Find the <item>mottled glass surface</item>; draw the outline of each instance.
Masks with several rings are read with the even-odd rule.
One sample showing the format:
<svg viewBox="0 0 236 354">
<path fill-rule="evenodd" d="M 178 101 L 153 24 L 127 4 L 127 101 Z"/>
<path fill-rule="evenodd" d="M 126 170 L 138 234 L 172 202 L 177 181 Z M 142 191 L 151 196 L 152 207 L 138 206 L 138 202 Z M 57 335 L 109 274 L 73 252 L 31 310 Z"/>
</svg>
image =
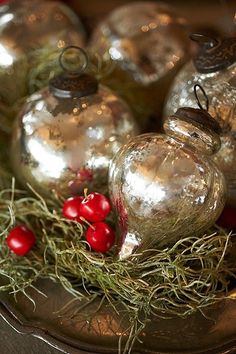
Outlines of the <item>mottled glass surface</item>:
<svg viewBox="0 0 236 354">
<path fill-rule="evenodd" d="M 100 55 L 106 60 L 112 59 L 116 64 L 116 68 L 106 80 L 109 85 L 123 94 L 130 102 L 136 111 L 143 114 L 143 116 L 154 112 L 159 113 L 166 89 L 176 72 L 184 62 L 188 49 L 188 40 L 185 31 L 185 20 L 177 16 L 172 8 L 162 3 L 150 2 L 141 2 L 127 4 L 114 10 L 98 27 L 94 32 L 92 38 L 90 45 L 91 49 Z"/>
<path fill-rule="evenodd" d="M 14 0 L 0 6 L 0 80 L 5 83 L 0 88 L 0 98 L 7 104 L 14 104 L 16 99 L 24 96 L 27 92 L 26 83 L 26 79 L 29 63 L 25 60 L 32 50 L 54 47 L 60 49 L 72 44 L 79 46 L 83 46 L 85 41 L 85 33 L 79 20 L 75 14 L 66 6 L 59 2 L 53 1 L 21 0 L 22 1 Z"/>
<path fill-rule="evenodd" d="M 120 236 L 120 250 L 119 255 L 120 259 L 127 258 L 130 254 L 150 248 L 162 248 L 174 244 L 178 239 L 192 235 L 200 235 L 215 222 L 224 207 L 225 197 L 225 184 L 223 176 L 209 156 L 205 154 L 203 150 L 198 151 L 193 145 L 184 142 L 165 135 L 150 133 L 134 138 L 120 150 L 113 160 L 111 165 L 109 183 L 111 198 L 116 211 L 119 222 Z"/>
<path fill-rule="evenodd" d="M 83 192 L 84 188 L 89 188 L 90 191 L 105 191 L 107 187 L 108 168 L 111 159 L 121 146 L 129 140 L 131 136 L 137 134 L 137 128 L 131 112 L 127 104 L 110 90 L 101 86 L 96 94 L 80 98 L 58 98 L 52 95 L 47 88 L 31 96 L 27 101 L 17 119 L 12 141 L 12 159 L 15 172 L 23 184 L 30 183 L 34 189 L 41 193 L 50 195 L 52 190 L 64 196 Z"/>
<path fill-rule="evenodd" d="M 198 83 L 204 88 L 209 99 L 209 112 L 220 124 L 223 130 L 221 137 L 221 149 L 215 157 L 215 160 L 220 168 L 224 173 L 227 181 L 228 193 L 228 203 L 236 207 L 236 121 L 236 63 L 226 69 L 212 73 L 198 73 L 191 61 L 190 63 L 186 64 L 177 76 L 169 93 L 165 109 L 165 116 L 172 114 L 180 107 L 197 107 L 197 104 L 193 89 L 194 85 Z"/>
</svg>

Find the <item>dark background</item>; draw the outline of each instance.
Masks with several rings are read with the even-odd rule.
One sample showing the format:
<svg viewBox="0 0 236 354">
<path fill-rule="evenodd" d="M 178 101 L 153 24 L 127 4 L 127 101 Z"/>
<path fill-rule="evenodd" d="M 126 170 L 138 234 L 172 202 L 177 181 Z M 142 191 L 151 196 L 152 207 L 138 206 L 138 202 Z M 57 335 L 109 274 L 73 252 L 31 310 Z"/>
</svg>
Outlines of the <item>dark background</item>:
<svg viewBox="0 0 236 354">
<path fill-rule="evenodd" d="M 218 27 L 222 32 L 229 33 L 236 33 L 236 0 L 162 0 L 166 3 L 175 7 L 177 13 L 185 16 L 188 20 L 195 28 L 208 27 L 217 29 Z M 64 2 L 74 9 L 78 13 L 85 24 L 89 33 L 93 29 L 98 22 L 110 11 L 114 8 L 126 4 L 135 0 L 68 0 L 64 0 Z"/>
</svg>

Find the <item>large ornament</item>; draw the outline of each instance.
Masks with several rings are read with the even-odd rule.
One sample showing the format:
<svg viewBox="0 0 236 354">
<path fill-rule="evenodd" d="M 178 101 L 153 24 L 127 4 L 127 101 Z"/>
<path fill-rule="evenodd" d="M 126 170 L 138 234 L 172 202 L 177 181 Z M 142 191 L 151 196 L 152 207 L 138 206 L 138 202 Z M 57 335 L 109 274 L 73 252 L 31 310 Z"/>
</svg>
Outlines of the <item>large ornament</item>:
<svg viewBox="0 0 236 354">
<path fill-rule="evenodd" d="M 50 81 L 49 86 L 34 94 L 26 102 L 17 119 L 12 141 L 12 159 L 15 172 L 23 184 L 29 183 L 35 190 L 42 194 L 51 196 L 53 190 L 60 195 L 66 196 L 83 193 L 84 188 L 97 191 L 107 191 L 108 167 L 111 159 L 121 146 L 137 133 L 136 123 L 128 106 L 122 99 L 106 87 L 98 85 L 96 79 L 86 73 L 65 70 L 65 72 Z M 64 70 L 68 65 L 68 58 L 72 56 L 75 62 L 80 61 L 82 66 L 81 71 L 85 70 L 87 63 L 86 53 L 80 48 L 80 57 L 75 58 L 75 47 L 64 50 L 60 57 L 60 62 Z"/>
<path fill-rule="evenodd" d="M 216 221 L 224 206 L 226 193 L 224 177 L 210 157 L 220 149 L 219 126 L 205 110 L 190 108 L 179 108 L 176 113 L 165 120 L 164 127 L 166 135 L 150 133 L 141 135 L 134 138 L 122 148 L 114 158 L 110 170 L 109 183 L 111 199 L 119 220 L 120 240 L 119 258 L 123 259 L 136 252 L 142 251 L 148 248 L 163 248 L 173 245 L 178 239 L 193 235 L 199 236 Z"/>
<path fill-rule="evenodd" d="M 194 94 L 192 87 L 197 82 L 204 87 L 208 95 L 210 104 L 209 109 L 210 114 L 218 121 L 222 128 L 221 139 L 221 148 L 219 152 L 215 157 L 216 162 L 225 175 L 228 189 L 228 197 L 227 202 L 236 207 L 236 108 L 236 38 L 229 38 L 218 40 L 206 37 L 202 35 L 193 35 L 192 38 L 198 41 L 200 45 L 200 50 L 194 61 L 186 64 L 177 76 L 170 91 L 167 101 L 165 111 L 166 116 L 172 114 L 179 106 L 187 106 L 194 107 L 196 106 Z"/>
<path fill-rule="evenodd" d="M 170 84 L 173 78 L 185 60 L 188 50 L 188 40 L 185 31 L 185 21 L 183 18 L 176 16 L 172 8 L 162 3 L 141 1 L 131 3 L 115 9 L 98 27 L 94 32 L 90 44 L 91 50 L 97 53 L 107 61 L 112 60 L 115 64 L 115 68 L 109 75 L 104 78 L 104 82 L 124 96 L 126 100 L 130 103 L 142 123 L 144 128 L 147 123 L 147 117 L 151 115 L 160 116 L 164 99 Z M 158 126 L 158 122 L 156 122 L 156 129 Z"/>
<path fill-rule="evenodd" d="M 69 45 L 83 46 L 85 41 L 85 33 L 79 20 L 75 14 L 66 6 L 59 2 L 53 1 L 21 0 L 12 0 L 0 6 L 0 14 L 1 18 L 0 25 L 0 78 L 1 82 L 0 91 L 0 110 L 3 116 L 5 115 L 6 107 L 11 106 L 20 98 L 24 97 L 28 93 L 27 84 L 27 74 L 33 58 L 29 59 L 29 55 L 36 50 L 44 50 L 61 49 Z"/>
</svg>

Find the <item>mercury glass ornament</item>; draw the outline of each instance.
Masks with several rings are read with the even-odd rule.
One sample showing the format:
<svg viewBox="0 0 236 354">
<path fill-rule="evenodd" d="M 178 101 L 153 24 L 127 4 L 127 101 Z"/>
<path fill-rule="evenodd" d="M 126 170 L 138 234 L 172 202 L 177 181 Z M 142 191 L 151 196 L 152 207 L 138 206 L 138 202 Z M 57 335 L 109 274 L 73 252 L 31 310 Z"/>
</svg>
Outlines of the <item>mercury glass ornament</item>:
<svg viewBox="0 0 236 354">
<path fill-rule="evenodd" d="M 212 155 L 220 149 L 219 126 L 206 111 L 200 109 L 186 108 L 179 108 L 176 113 L 165 120 L 164 126 L 165 134 L 148 133 L 135 137 L 123 147 L 113 159 L 110 170 L 109 179 L 110 196 L 118 217 L 119 241 L 120 245 L 119 258 L 124 259 L 136 252 L 140 252 L 149 248 L 164 248 L 172 245 L 181 238 L 192 236 L 199 236 L 214 223 L 221 213 L 225 203 L 225 183 L 223 175 L 212 160 Z"/>
<path fill-rule="evenodd" d="M 14 104 L 16 100 L 27 95 L 27 74 L 31 64 L 32 59 L 28 59 L 33 50 L 44 50 L 60 49 L 70 45 L 83 46 L 85 41 L 85 32 L 78 18 L 68 7 L 57 1 L 17 0 L 12 0 L 1 6 L 0 7 L 0 78 L 1 82 L 0 93 L 0 106 L 10 106 Z"/>
<path fill-rule="evenodd" d="M 92 191 L 105 192 L 107 188 L 108 168 L 111 159 L 121 146 L 137 133 L 136 123 L 128 106 L 122 99 L 106 87 L 98 84 L 95 78 L 85 73 L 64 70 L 66 72 L 51 80 L 49 86 L 32 95 L 26 102 L 18 116 L 12 140 L 12 150 L 11 154 L 14 170 L 20 181 L 24 184 L 28 183 L 39 193 L 50 196 L 53 190 L 64 197 L 83 192 L 85 187 Z M 71 50 L 77 50 L 69 47 L 60 55 L 60 62 L 64 69 L 68 67 L 65 59 Z M 87 63 L 87 55 L 80 47 L 80 56 L 81 70 L 85 70 Z"/>
<path fill-rule="evenodd" d="M 165 4 L 157 2 L 142 1 L 138 2 L 133 2 L 117 8 L 109 14 L 107 18 L 103 21 L 93 33 L 90 45 L 91 50 L 97 53 L 107 61 L 111 60 L 115 64 L 114 69 L 110 74 L 104 78 L 104 82 L 124 96 L 126 100 L 130 103 L 137 115 L 144 128 L 147 123 L 147 117 L 151 115 L 160 115 L 163 105 L 163 101 L 173 78 L 185 60 L 188 52 L 188 40 L 186 34 L 186 27 L 185 20 L 181 17 L 176 15 L 174 10 Z"/>
<path fill-rule="evenodd" d="M 209 113 L 218 121 L 222 128 L 221 139 L 221 148 L 219 152 L 215 157 L 215 161 L 223 172 L 226 178 L 228 193 L 227 203 L 236 207 L 236 112 L 236 38 L 214 39 L 196 34 L 191 37 L 198 41 L 200 46 L 199 52 L 194 60 L 186 64 L 176 77 L 168 96 L 165 111 L 166 116 L 171 115 L 179 106 L 188 106 L 195 107 L 196 105 L 194 93 L 192 87 L 197 82 L 203 86 L 209 98 Z"/>
</svg>

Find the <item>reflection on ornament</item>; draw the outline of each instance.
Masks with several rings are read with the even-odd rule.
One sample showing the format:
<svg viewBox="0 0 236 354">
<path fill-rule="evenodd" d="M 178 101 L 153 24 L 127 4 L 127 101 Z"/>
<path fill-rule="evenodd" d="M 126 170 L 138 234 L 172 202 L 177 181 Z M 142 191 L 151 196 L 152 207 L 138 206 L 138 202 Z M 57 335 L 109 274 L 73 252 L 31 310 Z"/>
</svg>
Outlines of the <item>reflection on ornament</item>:
<svg viewBox="0 0 236 354">
<path fill-rule="evenodd" d="M 142 251 L 148 248 L 161 248 L 171 245 L 181 238 L 191 235 L 198 236 L 215 222 L 223 209 L 225 201 L 225 182 L 223 176 L 210 157 L 220 148 L 219 128 L 217 124 L 205 110 L 186 108 L 181 108 L 174 115 L 167 118 L 164 125 L 166 135 L 150 133 L 136 137 L 119 150 L 112 162 L 109 177 L 109 185 L 112 203 L 116 211 L 119 222 L 120 236 L 120 246 L 119 259 L 125 258 L 136 252 Z"/>
<path fill-rule="evenodd" d="M 61 3 L 56 1 L 16 0 L 12 0 L 0 7 L 0 79 L 3 84 L 0 88 L 0 106 L 10 106 L 14 104 L 16 100 L 27 95 L 28 89 L 27 75 L 32 63 L 32 57 L 29 61 L 29 56 L 33 51 L 38 50 L 42 51 L 45 50 L 60 49 L 68 45 L 73 44 L 83 46 L 85 39 L 85 33 L 79 20 L 71 10 Z"/>
<path fill-rule="evenodd" d="M 160 114 L 164 97 L 167 89 L 171 81 L 185 59 L 187 52 L 187 40 L 184 27 L 185 21 L 181 18 L 176 16 L 171 8 L 161 3 L 140 1 L 128 4 L 118 8 L 111 12 L 107 19 L 100 24 L 93 34 L 90 46 L 91 50 L 97 52 L 106 60 L 112 59 L 116 63 L 116 67 L 109 77 L 104 78 L 105 82 L 113 88 L 119 91 L 131 104 L 138 115 L 143 119 L 151 114 Z"/>
<path fill-rule="evenodd" d="M 137 134 L 137 127 L 129 108 L 126 103 L 109 89 L 99 85 L 95 79 L 87 74 L 65 71 L 63 74 L 50 81 L 49 86 L 30 97 L 19 114 L 12 141 L 12 156 L 13 164 L 16 174 L 23 183 L 29 182 L 33 188 L 43 194 L 51 195 L 52 190 L 65 196 L 80 193 L 87 187 L 92 190 L 101 191 L 106 191 L 108 168 L 111 159 L 121 146 L 129 140 L 132 136 Z M 87 57 L 85 52 L 79 47 L 82 70 L 87 66 Z M 60 63 L 64 66 L 62 58 L 73 51 L 75 47 L 69 47 L 60 55 Z"/>
<path fill-rule="evenodd" d="M 170 91 L 167 101 L 165 111 L 165 116 L 172 114 L 177 108 L 183 106 L 196 107 L 194 93 L 192 88 L 194 84 L 198 83 L 203 86 L 206 91 L 209 98 L 209 113 L 218 121 L 222 128 L 221 141 L 221 148 L 219 152 L 215 157 L 216 162 L 225 175 L 228 189 L 228 203 L 236 206 L 236 107 L 236 38 L 227 38 L 221 41 L 202 36 L 198 40 L 204 41 L 198 55 L 193 62 L 186 64 L 177 76 Z"/>
</svg>

